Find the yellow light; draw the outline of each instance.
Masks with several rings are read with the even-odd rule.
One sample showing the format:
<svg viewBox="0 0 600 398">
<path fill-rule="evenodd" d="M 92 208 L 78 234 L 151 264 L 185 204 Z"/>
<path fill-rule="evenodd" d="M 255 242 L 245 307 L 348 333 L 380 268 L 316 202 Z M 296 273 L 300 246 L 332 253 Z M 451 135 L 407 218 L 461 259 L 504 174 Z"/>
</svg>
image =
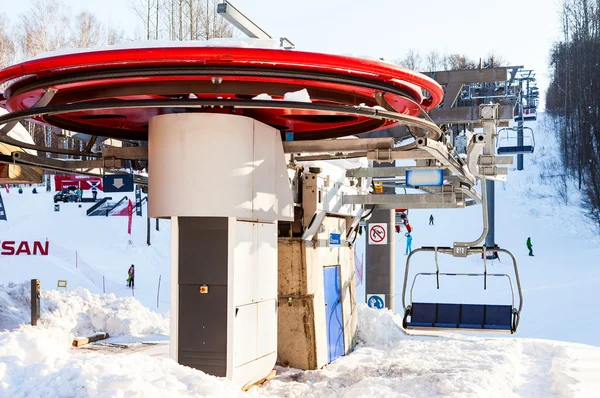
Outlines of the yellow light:
<svg viewBox="0 0 600 398">
<path fill-rule="evenodd" d="M 375 192 L 377 194 L 383 193 L 383 182 L 374 182 Z"/>
<path fill-rule="evenodd" d="M 201 285 L 199 289 L 199 292 L 202 294 L 207 294 L 208 292 L 208 286 L 206 285 Z"/>
</svg>

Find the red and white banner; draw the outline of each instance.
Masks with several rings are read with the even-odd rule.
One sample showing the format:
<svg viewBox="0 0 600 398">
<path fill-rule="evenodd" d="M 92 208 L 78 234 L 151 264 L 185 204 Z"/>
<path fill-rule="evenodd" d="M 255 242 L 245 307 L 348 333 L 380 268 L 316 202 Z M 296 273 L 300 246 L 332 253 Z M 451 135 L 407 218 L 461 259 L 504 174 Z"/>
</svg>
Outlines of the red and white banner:
<svg viewBox="0 0 600 398">
<path fill-rule="evenodd" d="M 95 187 L 95 188 L 103 192 L 102 178 L 93 176 L 81 175 L 58 175 L 54 177 L 55 183 L 55 187 L 56 191 L 67 189 L 72 186 L 84 190 L 90 190 Z"/>
<path fill-rule="evenodd" d="M 129 198 L 128 203 L 128 208 L 127 212 L 128 218 L 128 234 L 131 235 L 132 221 L 133 208 L 133 204 L 131 200 Z"/>
</svg>

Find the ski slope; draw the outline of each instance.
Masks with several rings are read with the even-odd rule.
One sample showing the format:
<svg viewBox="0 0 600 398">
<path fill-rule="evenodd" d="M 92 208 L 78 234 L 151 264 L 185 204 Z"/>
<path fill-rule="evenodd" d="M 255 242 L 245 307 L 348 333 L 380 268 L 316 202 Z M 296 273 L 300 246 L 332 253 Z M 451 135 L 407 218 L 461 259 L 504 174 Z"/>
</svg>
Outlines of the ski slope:
<svg viewBox="0 0 600 398">
<path fill-rule="evenodd" d="M 502 337 L 443 332 L 409 337 L 401 330 L 401 317 L 388 311 L 378 311 L 359 305 L 359 345 L 354 352 L 318 371 L 304 371 L 278 367 L 278 377 L 244 394 L 229 382 L 180 365 L 167 358 L 168 325 L 169 223 L 161 220 L 160 231 L 152 230 L 152 246 L 146 246 L 146 218 L 134 217 L 132 245 L 128 244 L 127 217 L 89 217 L 75 204 L 62 204 L 60 212 L 54 212 L 51 194 L 32 195 L 28 188 L 23 195 L 2 192 L 9 221 L 0 223 L 0 240 L 50 240 L 50 256 L 0 256 L 0 331 L 0 349 L 0 396 L 85 397 L 93 396 L 168 397 L 188 396 L 203 397 L 265 396 L 308 397 L 595 397 L 600 386 L 600 314 L 595 309 L 597 300 L 599 240 L 594 234 L 592 225 L 577 206 L 580 197 L 572 186 L 568 205 L 563 205 L 550 185 L 544 185 L 538 176 L 548 171 L 547 163 L 557 151 L 551 133 L 542 131 L 543 123 L 530 123 L 536 134 L 536 153 L 525 158 L 525 171 L 509 173 L 509 182 L 496 184 L 496 242 L 517 255 L 525 303 L 518 335 Z M 481 207 L 457 210 L 410 211 L 409 218 L 414 229 L 413 249 L 423 245 L 451 245 L 454 240 L 472 240 L 481 233 Z M 444 302 L 510 303 L 510 290 L 501 283 L 492 282 L 484 292 L 482 280 L 442 280 L 439 292 L 433 280 L 419 281 L 415 286 L 415 299 Z M 128 344 L 127 350 L 97 351 L 70 348 L 71 338 L 97 331 L 109 331 L 112 342 Z M 29 281 L 32 277 L 42 279 L 42 326 L 29 327 Z M 401 291 L 405 260 L 403 234 L 397 234 L 396 312 L 401 313 Z M 440 257 L 441 271 L 482 271 L 481 259 L 460 260 Z M 136 265 L 135 298 L 125 286 L 126 270 L 132 262 Z M 94 272 L 91 279 L 69 257 L 74 250 Z M 432 271 L 434 257 L 414 257 L 419 271 Z M 511 267 L 507 258 L 489 264 L 489 272 L 509 272 Z M 103 295 L 95 280 L 98 273 L 110 282 L 110 294 Z M 527 257 L 526 237 L 532 237 L 535 257 Z M 68 279 L 68 291 L 56 291 L 57 279 Z M 156 302 L 158 276 L 162 278 L 159 309 Z M 358 285 L 358 300 L 364 302 L 364 284 Z M 356 242 L 359 257 L 364 250 L 364 240 Z M 435 226 L 428 226 L 429 213 L 435 216 Z M 141 350 L 148 343 L 157 344 L 153 349 Z"/>
<path fill-rule="evenodd" d="M 94 293 L 113 293 L 118 297 L 129 297 L 133 295 L 143 304 L 154 311 L 168 312 L 170 274 L 169 270 L 170 224 L 169 220 L 160 220 L 158 232 L 155 227 L 156 221 L 151 219 L 151 245 L 147 246 L 147 230 L 146 203 L 143 207 L 143 217 L 133 216 L 131 238 L 127 233 L 128 217 L 88 217 L 85 212 L 93 203 L 73 203 L 59 203 L 60 211 L 54 212 L 53 192 L 45 192 L 45 187 L 38 187 L 38 195 L 31 194 L 32 187 L 24 187 L 24 194 L 18 194 L 16 189 L 10 189 L 10 193 L 1 190 L 9 222 L 0 222 L 0 241 L 49 241 L 49 256 L 0 256 L 0 283 L 11 281 L 20 283 L 32 279 L 40 279 L 42 289 L 56 289 L 58 280 L 67 280 L 67 289 L 71 290 L 77 287 L 84 287 Z M 135 290 L 126 288 L 127 271 L 132 263 L 136 269 Z M 125 195 L 111 194 L 114 202 Z M 134 194 L 130 193 L 129 198 L 134 201 Z M 157 308 L 157 293 L 160 299 Z M 159 277 L 161 287 L 158 293 Z"/>
</svg>

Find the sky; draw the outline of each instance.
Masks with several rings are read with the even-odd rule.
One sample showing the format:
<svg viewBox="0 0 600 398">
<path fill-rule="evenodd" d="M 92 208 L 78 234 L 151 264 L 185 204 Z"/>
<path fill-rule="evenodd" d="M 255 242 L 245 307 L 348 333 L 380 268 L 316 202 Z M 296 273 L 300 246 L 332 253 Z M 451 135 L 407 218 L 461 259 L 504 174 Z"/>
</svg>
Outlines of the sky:
<svg viewBox="0 0 600 398">
<path fill-rule="evenodd" d="M 295 43 L 298 49 L 320 52 L 380 57 L 390 60 L 401 58 L 411 48 L 423 54 L 436 50 L 441 53 L 464 53 L 476 60 L 491 53 L 497 54 L 513 65 L 522 65 L 526 68 L 535 70 L 542 92 L 548 84 L 548 55 L 552 42 L 559 38 L 561 30 L 559 16 L 560 0 L 498 0 L 484 2 L 480 0 L 431 0 L 427 2 L 409 2 L 401 0 L 379 0 L 375 1 L 357 0 L 232 0 L 233 4 L 273 37 L 285 36 Z M 74 13 L 84 9 L 93 12 L 104 23 L 119 27 L 132 36 L 141 28 L 141 23 L 129 5 L 130 0 L 62 0 Z M 13 22 L 18 19 L 18 15 L 31 7 L 32 0 L 0 0 L 0 13 Z"/>
</svg>

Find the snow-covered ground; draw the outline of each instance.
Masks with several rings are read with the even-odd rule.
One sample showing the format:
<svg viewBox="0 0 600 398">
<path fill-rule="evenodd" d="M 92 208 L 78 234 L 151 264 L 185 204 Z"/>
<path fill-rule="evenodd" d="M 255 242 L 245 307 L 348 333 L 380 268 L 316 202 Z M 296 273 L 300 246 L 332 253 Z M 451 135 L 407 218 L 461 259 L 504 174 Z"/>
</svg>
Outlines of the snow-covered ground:
<svg viewBox="0 0 600 398">
<path fill-rule="evenodd" d="M 426 336 L 407 336 L 400 327 L 401 319 L 392 313 L 359 306 L 359 346 L 351 355 L 339 359 L 322 370 L 307 371 L 279 368 L 276 378 L 243 394 L 229 382 L 180 365 L 165 357 L 168 335 L 169 224 L 161 220 L 160 231 L 152 230 L 152 246 L 146 246 L 146 218 L 134 218 L 132 245 L 126 232 L 127 217 L 85 217 L 85 209 L 73 204 L 61 204 L 61 212 L 54 212 L 51 194 L 32 195 L 28 188 L 23 195 L 2 192 L 9 222 L 0 222 L 0 240 L 50 240 L 50 256 L 0 256 L 0 331 L 0 352 L 0 396 L 14 397 L 160 397 L 195 396 L 218 397 L 240 396 L 331 397 L 424 397 L 435 396 L 474 397 L 595 397 L 600 387 L 600 313 L 594 309 L 597 299 L 599 239 L 593 235 L 592 226 L 577 207 L 578 193 L 573 189 L 568 206 L 560 202 L 551 186 L 540 184 L 539 173 L 546 173 L 555 149 L 549 132 L 536 131 L 536 154 L 526 157 L 524 172 L 510 172 L 508 184 L 497 184 L 496 242 L 517 254 L 525 302 L 519 332 L 515 337 L 495 337 L 449 333 Z M 410 211 L 409 218 L 414 228 L 413 248 L 422 245 L 451 245 L 454 240 L 472 240 L 481 232 L 481 207 L 461 210 Z M 495 281 L 483 292 L 481 280 L 461 281 L 442 279 L 439 292 L 430 279 L 415 284 L 415 299 L 510 303 L 510 288 Z M 73 337 L 90 334 L 96 331 L 110 332 L 115 349 L 102 351 L 70 347 Z M 29 281 L 32 277 L 42 279 L 42 318 L 40 327 L 29 327 Z M 401 313 L 401 285 L 405 260 L 403 235 L 397 235 L 396 312 Z M 446 271 L 481 270 L 481 259 L 458 260 L 440 257 L 440 267 Z M 126 271 L 131 262 L 136 265 L 135 299 L 125 285 Z M 433 269 L 433 258 L 415 256 L 415 266 L 421 271 Z M 490 264 L 490 272 L 510 272 L 508 258 Z M 531 235 L 536 257 L 528 257 L 524 242 Z M 57 279 L 68 279 L 68 291 L 56 290 Z M 97 275 L 104 276 L 107 295 L 102 294 Z M 364 283 L 358 287 L 359 300 L 364 301 Z M 436 226 L 428 226 L 429 214 L 434 214 Z M 161 279 L 159 306 L 156 299 L 159 275 Z M 76 250 L 78 268 L 72 257 Z M 154 349 L 137 349 L 151 344 Z"/>
</svg>

